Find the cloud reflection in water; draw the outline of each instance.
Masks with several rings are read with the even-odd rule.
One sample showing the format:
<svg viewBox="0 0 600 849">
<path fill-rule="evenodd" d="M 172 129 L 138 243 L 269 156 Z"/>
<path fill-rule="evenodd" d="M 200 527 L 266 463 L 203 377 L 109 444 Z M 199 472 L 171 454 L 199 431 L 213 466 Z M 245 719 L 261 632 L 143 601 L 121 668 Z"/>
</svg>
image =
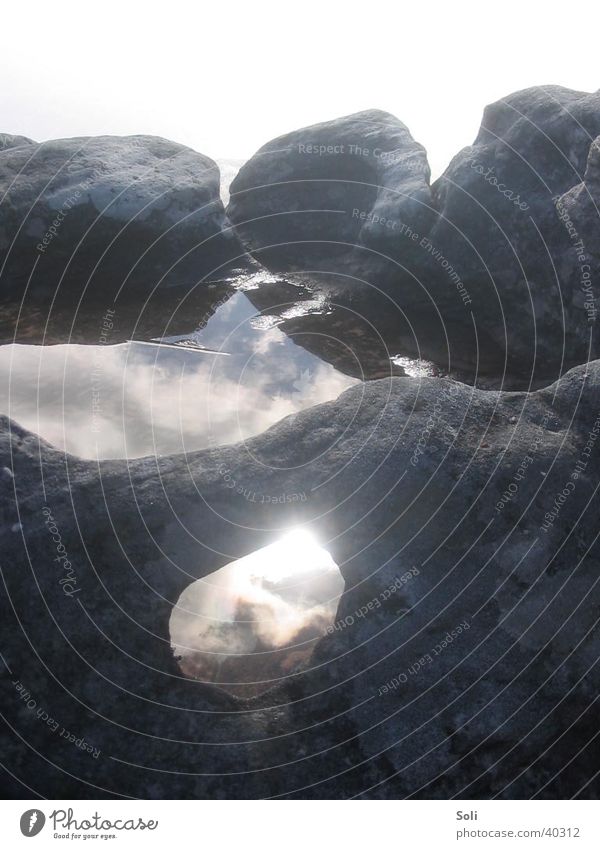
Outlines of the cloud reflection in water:
<svg viewBox="0 0 600 849">
<path fill-rule="evenodd" d="M 132 343 L 112 346 L 92 345 L 62 345 L 50 346 L 8 345 L 0 347 L 0 410 L 58 447 L 85 458 L 135 457 L 186 451 L 243 440 L 261 432 L 285 416 L 315 404 L 331 400 L 356 382 L 297 345 L 275 326 L 264 330 L 252 323 L 257 313 L 243 293 L 238 293 L 220 307 L 202 331 L 188 337 L 209 348 L 229 352 L 228 356 Z"/>
<path fill-rule="evenodd" d="M 334 621 L 340 596 L 344 590 L 344 581 L 338 568 L 327 551 L 307 532 L 296 529 L 277 542 L 229 564 L 208 576 L 191 584 L 182 594 L 171 616 L 170 627 L 172 644 L 182 670 L 188 676 L 215 684 L 236 695 L 247 697 L 260 693 L 306 664 L 317 641 Z"/>
</svg>

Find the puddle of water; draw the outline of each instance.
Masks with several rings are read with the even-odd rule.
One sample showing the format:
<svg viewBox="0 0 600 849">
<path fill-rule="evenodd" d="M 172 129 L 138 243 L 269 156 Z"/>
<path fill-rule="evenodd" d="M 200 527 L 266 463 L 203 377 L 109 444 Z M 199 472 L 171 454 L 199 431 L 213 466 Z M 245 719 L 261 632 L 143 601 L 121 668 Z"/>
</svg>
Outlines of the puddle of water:
<svg viewBox="0 0 600 849">
<path fill-rule="evenodd" d="M 271 545 L 229 564 L 189 586 L 182 594 L 173 610 L 170 621 L 171 642 L 183 673 L 190 677 L 215 684 L 235 695 L 249 697 L 264 691 L 286 676 L 294 673 L 307 664 L 317 641 L 334 622 L 340 597 L 344 590 L 344 582 L 339 569 L 327 551 L 307 532 L 297 529 Z"/>
<path fill-rule="evenodd" d="M 220 305 L 204 326 L 184 335 L 161 337 L 168 345 L 154 345 L 135 342 L 116 345 L 59 345 L 43 347 L 30 345 L 5 345 L 0 347 L 0 410 L 60 448 L 86 458 L 117 458 L 181 452 L 235 442 L 254 436 L 289 414 L 332 399 L 357 382 L 297 344 L 276 326 L 263 328 L 254 320 L 258 312 L 241 290 Z M 177 347 L 182 342 L 193 347 Z"/>
<path fill-rule="evenodd" d="M 19 342 L 25 344 L 98 344 L 103 326 L 103 320 L 109 309 L 112 317 L 109 338 L 101 343 L 117 344 L 132 339 L 149 339 L 164 332 L 165 324 L 169 323 L 170 333 L 190 333 L 199 325 L 205 323 L 213 313 L 235 290 L 231 281 L 228 279 L 199 284 L 190 292 L 180 288 L 157 290 L 146 299 L 102 299 L 101 293 L 89 291 L 80 301 L 66 291 L 58 290 L 51 306 L 43 307 L 25 299 L 20 303 L 0 302 L 0 344 Z"/>
<path fill-rule="evenodd" d="M 39 343 L 69 339 L 69 345 L 8 344 L 0 346 L 0 410 L 62 449 L 86 458 L 117 458 L 182 452 L 243 440 L 260 433 L 286 415 L 334 398 L 358 381 L 400 375 L 417 378 L 442 374 L 432 363 L 395 353 L 372 325 L 353 310 L 334 304 L 325 293 L 298 280 L 259 269 L 213 281 L 186 293 L 159 292 L 145 304 L 114 304 L 110 311 L 110 330 L 103 339 L 107 305 L 78 310 L 74 318 L 65 304 L 53 312 L 47 324 L 38 313 L 21 320 L 17 339 Z M 2 308 L 0 326 L 9 340 L 11 313 Z"/>
</svg>

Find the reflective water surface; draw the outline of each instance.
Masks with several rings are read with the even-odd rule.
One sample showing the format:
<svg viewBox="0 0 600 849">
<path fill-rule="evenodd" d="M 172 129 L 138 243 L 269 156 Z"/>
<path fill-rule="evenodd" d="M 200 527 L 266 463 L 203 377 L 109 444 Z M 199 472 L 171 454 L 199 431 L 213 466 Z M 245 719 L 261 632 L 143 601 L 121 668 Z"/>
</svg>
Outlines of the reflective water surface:
<svg viewBox="0 0 600 849">
<path fill-rule="evenodd" d="M 317 641 L 334 622 L 339 599 L 344 589 L 344 581 L 338 568 L 331 557 L 307 531 L 294 530 L 273 544 L 229 564 L 208 576 L 195 582 L 182 593 L 170 619 L 171 642 L 181 669 L 187 676 L 215 684 L 236 696 L 249 697 L 264 691 L 286 676 L 298 671 L 307 664 Z"/>
<path fill-rule="evenodd" d="M 10 344 L 0 345 L 0 410 L 60 448 L 86 458 L 117 458 L 183 452 L 242 440 L 258 434 L 287 415 L 334 398 L 358 381 L 398 375 L 417 377 L 436 374 L 430 363 L 396 354 L 364 316 L 338 304 L 320 288 L 258 268 L 252 272 L 238 272 L 224 279 L 201 283 L 189 291 L 158 291 L 144 303 L 55 304 L 47 315 L 15 305 L 0 307 L 0 339 Z"/>
<path fill-rule="evenodd" d="M 238 291 L 220 305 L 205 326 L 183 336 L 161 336 L 166 343 L 192 342 L 192 347 L 181 348 L 136 342 L 114 345 L 5 345 L 0 347 L 0 410 L 57 446 L 85 458 L 135 457 L 187 451 L 237 441 L 256 435 L 289 414 L 333 398 L 357 382 L 295 343 L 276 326 L 266 326 L 244 293 Z"/>
<path fill-rule="evenodd" d="M 88 459 L 125 458 L 185 452 L 245 440 L 262 432 L 289 414 L 332 399 L 363 380 L 400 375 L 423 378 L 434 374 L 429 364 L 396 353 L 363 315 L 337 303 L 327 293 L 294 280 L 258 271 L 200 285 L 188 293 L 159 292 L 146 303 L 68 305 L 68 300 L 46 316 L 34 309 L 0 308 L 0 378 L 0 411 L 62 450 Z M 180 597 L 170 621 L 172 647 L 183 673 L 244 698 L 256 696 L 284 678 L 307 667 L 316 643 L 333 623 L 345 582 L 330 555 L 305 531 L 297 531 L 191 584 Z"/>
</svg>

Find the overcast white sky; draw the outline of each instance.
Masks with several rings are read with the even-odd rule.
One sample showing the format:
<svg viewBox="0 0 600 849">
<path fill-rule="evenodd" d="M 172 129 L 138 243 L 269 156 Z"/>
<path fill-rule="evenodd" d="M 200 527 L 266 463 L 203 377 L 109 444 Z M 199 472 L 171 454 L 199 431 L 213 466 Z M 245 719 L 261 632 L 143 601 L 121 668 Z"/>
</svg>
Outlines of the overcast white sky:
<svg viewBox="0 0 600 849">
<path fill-rule="evenodd" d="M 39 140 L 77 135 L 151 133 L 190 145 L 214 158 L 246 158 L 268 139 L 298 127 L 374 106 L 392 112 L 408 125 L 414 137 L 427 147 L 433 171 L 438 174 L 457 150 L 474 140 L 484 105 L 522 87 L 554 83 L 591 92 L 600 87 L 600 64 L 598 60 L 599 4 L 596 0 L 542 3 L 510 0 L 403 3 L 399 0 L 340 0 L 216 2 L 148 2 L 103 0 L 99 2 L 16 0 L 2 7 L 0 131 L 24 134 Z"/>
</svg>

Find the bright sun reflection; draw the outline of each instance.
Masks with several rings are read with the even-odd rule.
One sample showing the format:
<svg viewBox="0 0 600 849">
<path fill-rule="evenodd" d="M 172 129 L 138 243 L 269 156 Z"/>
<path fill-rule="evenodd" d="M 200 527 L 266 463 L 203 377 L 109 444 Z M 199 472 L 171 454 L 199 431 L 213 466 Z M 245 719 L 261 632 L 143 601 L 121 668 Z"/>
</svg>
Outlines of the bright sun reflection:
<svg viewBox="0 0 600 849">
<path fill-rule="evenodd" d="M 252 576 L 261 577 L 269 581 L 278 582 L 293 575 L 300 579 L 309 572 L 314 570 L 316 565 L 328 563 L 334 566 L 331 556 L 317 543 L 316 539 L 310 532 L 303 529 L 294 529 L 286 534 L 281 540 L 241 559 L 238 563 L 243 564 L 249 569 Z"/>
<path fill-rule="evenodd" d="M 331 556 L 309 531 L 299 528 L 289 532 L 280 540 L 227 565 L 184 590 L 172 614 L 170 623 L 172 644 L 183 671 L 190 676 L 214 683 L 237 694 L 252 695 L 268 687 L 268 682 L 283 677 L 309 658 L 316 641 L 334 620 L 340 596 L 344 588 L 343 578 Z"/>
</svg>

